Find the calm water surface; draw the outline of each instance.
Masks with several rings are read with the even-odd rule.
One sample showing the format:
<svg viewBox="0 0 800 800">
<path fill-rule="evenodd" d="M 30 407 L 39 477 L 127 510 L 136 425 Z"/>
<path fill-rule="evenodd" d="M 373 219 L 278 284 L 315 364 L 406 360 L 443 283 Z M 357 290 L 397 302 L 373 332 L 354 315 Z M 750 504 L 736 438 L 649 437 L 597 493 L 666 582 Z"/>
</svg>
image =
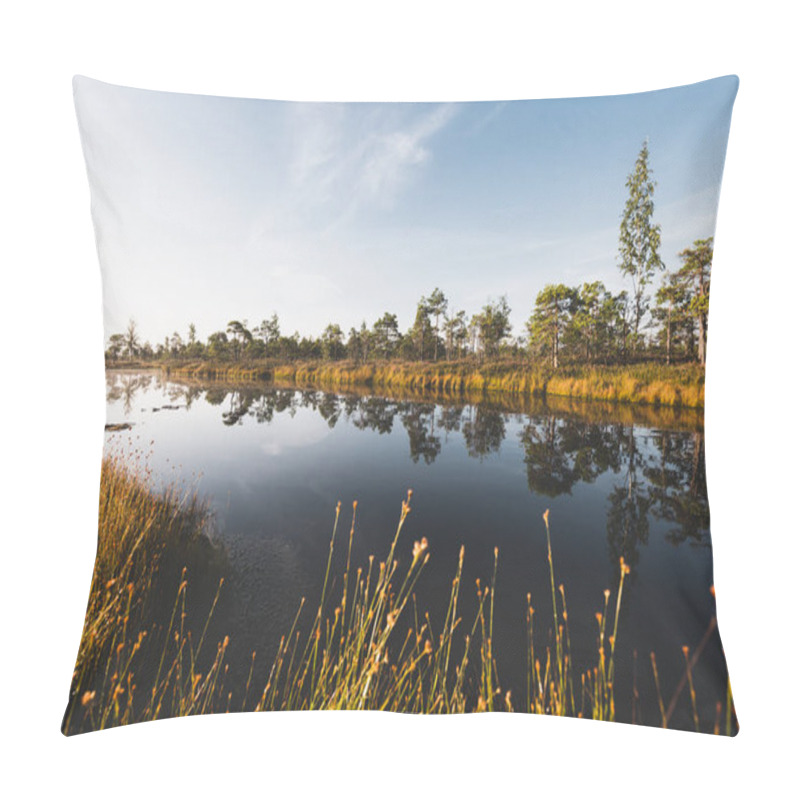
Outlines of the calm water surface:
<svg viewBox="0 0 800 800">
<path fill-rule="evenodd" d="M 552 613 L 542 512 L 549 507 L 557 582 L 565 584 L 574 655 L 584 669 L 596 662 L 596 612 L 602 609 L 604 589 L 617 587 L 621 555 L 632 568 L 620 620 L 618 690 L 619 718 L 630 719 L 634 682 L 650 722 L 655 703 L 649 653 L 655 651 L 667 700 L 684 670 L 681 645 L 697 646 L 715 613 L 705 476 L 702 414 L 584 403 L 511 400 L 475 403 L 330 393 L 254 384 L 183 383 L 147 373 L 108 373 L 107 422 L 133 424 L 130 430 L 106 433 L 108 450 L 144 450 L 158 481 L 181 480 L 207 497 L 214 511 L 214 535 L 226 550 L 231 573 L 215 624 L 231 637 L 232 682 L 244 681 L 252 650 L 265 675 L 281 635 L 288 631 L 302 595 L 314 606 L 321 588 L 336 503 L 344 505 L 343 542 L 349 530 L 349 509 L 358 501 L 354 562 L 385 555 L 408 487 L 414 490 L 411 512 L 398 549 L 408 559 L 414 539 L 427 536 L 432 555 L 417 591 L 418 606 L 441 621 L 462 543 L 466 548 L 465 587 L 491 579 L 494 547 L 499 547 L 494 646 L 501 683 L 519 702 L 524 696 L 526 594 L 532 592 L 540 647 L 546 642 Z M 719 637 L 713 634 L 694 673 L 697 691 L 722 700 L 726 675 Z M 467 591 L 463 618 L 470 619 L 475 592 Z M 673 722 L 689 725 L 680 712 Z"/>
</svg>

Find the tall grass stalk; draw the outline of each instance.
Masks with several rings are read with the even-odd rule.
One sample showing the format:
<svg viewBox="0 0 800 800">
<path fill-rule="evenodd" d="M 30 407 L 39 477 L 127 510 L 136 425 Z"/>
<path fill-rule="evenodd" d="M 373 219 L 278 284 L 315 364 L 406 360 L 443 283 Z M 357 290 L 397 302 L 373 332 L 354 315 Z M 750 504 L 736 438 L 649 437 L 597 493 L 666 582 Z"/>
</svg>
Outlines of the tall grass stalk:
<svg viewBox="0 0 800 800">
<path fill-rule="evenodd" d="M 72 682 L 70 701 L 62 726 L 66 734 L 158 717 L 168 709 L 171 715 L 197 713 L 209 707 L 228 643 L 221 644 L 208 672 L 201 677 L 197 665 L 206 630 L 195 645 L 187 626 L 187 567 L 175 567 L 179 559 L 207 573 L 219 557 L 206 536 L 208 510 L 195 494 L 172 485 L 160 492 L 152 491 L 150 469 L 133 470 L 120 456 L 108 455 L 102 461 L 97 553 L 84 626 Z M 170 616 L 165 626 L 154 622 L 169 591 L 173 597 Z"/>
<path fill-rule="evenodd" d="M 402 501 L 398 523 L 383 561 L 370 556 L 365 565 L 355 566 L 352 561 L 358 503 L 353 503 L 344 571 L 338 591 L 333 568 L 341 521 L 341 503 L 336 506 L 320 599 L 309 616 L 303 597 L 289 631 L 282 637 L 268 674 L 259 680 L 254 652 L 241 699 L 226 686 L 228 637 L 211 646 L 209 632 L 224 583 L 220 580 L 207 613 L 198 620 L 199 637 L 195 639 L 188 598 L 190 569 L 183 567 L 175 577 L 177 587 L 162 623 L 154 624 L 144 613 L 161 592 L 166 549 L 188 554 L 187 544 L 201 540 L 206 511 L 194 497 L 148 490 L 148 474 L 134 474 L 112 457 L 103 463 L 98 559 L 64 730 L 67 734 L 153 719 L 230 710 L 233 703 L 241 710 L 365 709 L 431 714 L 500 710 L 615 720 L 615 671 L 621 607 L 628 567 L 622 559 L 613 603 L 611 589 L 605 590 L 602 610 L 597 613 L 597 661 L 590 669 L 578 668 L 573 656 L 564 584 L 557 584 L 549 512 L 543 514 L 547 546 L 552 622 L 544 647 L 538 646 L 532 595 L 526 595 L 527 673 L 524 707 L 503 689 L 495 655 L 494 622 L 499 550 L 495 548 L 490 584 L 476 583 L 477 608 L 469 623 L 462 619 L 461 596 L 465 551 L 460 549 L 443 619 L 436 623 L 417 607 L 415 591 L 431 555 L 426 537 L 408 544 L 402 534 L 411 509 L 412 491 Z M 700 730 L 693 671 L 717 621 L 713 620 L 704 638 L 692 653 L 684 648 L 685 674 L 665 708 L 654 652 L 651 661 L 661 720 L 667 728 L 683 688 L 688 685 L 693 723 Z M 720 701 L 714 729 L 731 735 L 736 725 L 729 685 L 723 721 Z"/>
<path fill-rule="evenodd" d="M 452 585 L 445 619 L 438 637 L 427 614 L 420 620 L 413 591 L 430 556 L 427 539 L 413 542 L 408 570 L 398 574 L 398 544 L 411 507 L 411 491 L 401 505 L 400 518 L 385 559 L 377 563 L 370 556 L 366 570 L 360 567 L 353 572 L 351 556 L 356 510 L 354 503 L 342 593 L 332 609 L 329 579 L 341 507 L 337 506 L 322 594 L 305 642 L 297 629 L 298 614 L 289 636 L 283 638 L 256 710 L 319 709 L 371 709 L 429 713 L 463 711 L 468 708 L 465 686 L 471 639 L 479 626 L 482 633 L 480 704 L 490 709 L 494 703 L 493 676 L 496 672 L 491 655 L 492 599 L 487 617 L 485 601 L 493 596 L 494 584 L 479 592 L 479 608 L 471 630 L 462 643 L 456 640 L 461 621 L 457 613 L 464 553 L 462 548 Z M 453 652 L 462 652 L 457 666 L 451 667 Z"/>
<path fill-rule="evenodd" d="M 624 579 L 630 571 L 624 560 L 620 559 L 620 576 L 614 611 L 614 626 L 612 635 L 606 636 L 606 628 L 610 590 L 605 590 L 603 611 L 597 613 L 598 631 L 598 664 L 581 675 L 580 706 L 575 702 L 573 658 L 569 633 L 566 594 L 563 584 L 559 584 L 557 592 L 548 509 L 543 514 L 546 535 L 553 623 L 551 643 L 544 651 L 544 667 L 536 656 L 534 644 L 534 611 L 529 593 L 527 614 L 528 656 L 527 706 L 530 712 L 560 716 L 589 716 L 595 720 L 615 720 L 614 683 L 615 653 L 620 606 L 622 602 Z M 559 609 L 558 597 L 562 600 Z"/>
</svg>

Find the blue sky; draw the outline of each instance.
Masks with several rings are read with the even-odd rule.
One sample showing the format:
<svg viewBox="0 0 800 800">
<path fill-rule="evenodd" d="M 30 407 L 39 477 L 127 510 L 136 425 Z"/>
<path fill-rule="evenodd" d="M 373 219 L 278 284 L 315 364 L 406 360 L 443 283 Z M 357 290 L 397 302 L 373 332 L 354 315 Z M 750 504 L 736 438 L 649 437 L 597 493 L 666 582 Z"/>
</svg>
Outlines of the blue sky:
<svg viewBox="0 0 800 800">
<path fill-rule="evenodd" d="M 559 100 L 439 104 L 303 103 L 206 97 L 127 89 L 76 77 L 75 96 L 92 191 L 92 205 L 102 269 L 107 335 L 122 330 L 132 316 L 144 337 L 154 343 L 194 322 L 202 340 L 232 319 L 245 319 L 253 326 L 276 311 L 284 334 L 318 335 L 330 320 L 345 328 L 372 323 L 387 310 L 397 313 L 402 329 L 410 326 L 418 298 L 438 285 L 450 300 L 450 309 L 475 313 L 488 299 L 508 295 L 515 334 L 521 334 L 538 292 L 546 283 L 603 280 L 611 290 L 629 288 L 616 266 L 619 223 L 626 196 L 625 181 L 647 137 L 656 187 L 654 220 L 662 225 L 662 257 L 669 269 L 678 266 L 677 251 L 713 233 L 729 120 L 738 81 L 729 77 L 669 90 L 624 96 Z"/>
</svg>

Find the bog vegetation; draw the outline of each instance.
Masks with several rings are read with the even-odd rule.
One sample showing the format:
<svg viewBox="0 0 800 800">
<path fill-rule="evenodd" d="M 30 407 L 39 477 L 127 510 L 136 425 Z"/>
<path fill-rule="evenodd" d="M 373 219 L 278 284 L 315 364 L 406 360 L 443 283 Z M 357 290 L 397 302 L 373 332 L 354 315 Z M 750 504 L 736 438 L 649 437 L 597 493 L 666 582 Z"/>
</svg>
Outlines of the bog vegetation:
<svg viewBox="0 0 800 800">
<path fill-rule="evenodd" d="M 252 665 L 245 686 L 235 691 L 228 684 L 228 635 L 215 640 L 209 633 L 224 581 L 221 577 L 211 605 L 201 612 L 188 601 L 190 575 L 216 580 L 224 570 L 224 562 L 204 537 L 206 511 L 193 496 L 173 489 L 154 494 L 147 471 L 134 473 L 117 458 L 107 457 L 102 468 L 99 549 L 86 620 L 63 731 L 70 734 L 167 717 L 241 710 L 361 709 L 424 713 L 453 713 L 498 710 L 617 720 L 616 646 L 628 565 L 620 558 L 617 584 L 605 591 L 595 619 L 596 663 L 578 664 L 573 657 L 566 593 L 557 579 L 547 511 L 542 532 L 547 542 L 550 607 L 534 611 L 530 594 L 523 598 L 527 639 L 525 696 L 515 697 L 503 687 L 493 639 L 494 603 L 500 553 L 495 547 L 493 572 L 487 584 L 462 585 L 463 547 L 459 555 L 443 619 L 433 619 L 416 605 L 415 588 L 431 556 L 428 539 L 411 542 L 401 534 L 411 508 L 412 493 L 402 503 L 399 521 L 385 557 L 357 565 L 351 561 L 357 509 L 354 502 L 348 536 L 340 533 L 341 504 L 337 505 L 326 570 L 315 610 L 303 616 L 307 598 L 300 599 L 296 620 L 281 640 L 268 674 L 255 674 Z M 730 693 L 718 700 L 714 719 L 699 716 L 692 672 L 717 621 L 712 619 L 705 638 L 694 647 L 684 646 L 685 673 L 669 697 L 662 694 L 655 652 L 649 655 L 661 726 L 668 727 L 679 704 L 685 705 L 695 730 L 732 735 L 738 730 Z M 346 567 L 337 581 L 331 573 L 335 547 L 346 547 Z M 465 590 L 477 593 L 477 612 L 465 620 L 462 609 Z M 199 550 L 205 563 L 175 570 L 175 566 Z M 634 702 L 633 722 L 641 722 L 641 711 Z M 171 590 L 172 601 L 164 604 L 163 591 Z"/>
<path fill-rule="evenodd" d="M 455 309 L 439 287 L 419 299 L 410 328 L 402 331 L 396 312 L 388 310 L 376 320 L 345 330 L 333 319 L 315 335 L 285 334 L 276 312 L 255 325 L 236 318 L 201 342 L 192 323 L 184 336 L 178 330 L 157 343 L 142 341 L 135 321 L 109 338 L 106 354 L 107 364 L 161 363 L 203 374 L 268 376 L 298 372 L 318 380 L 324 375 L 343 383 L 358 382 L 359 375 L 377 383 L 393 384 L 402 380 L 450 384 L 482 382 L 504 390 L 524 383 L 546 384 L 548 393 L 700 405 L 696 391 L 687 402 L 676 395 L 684 392 L 686 370 L 657 372 L 644 391 L 633 386 L 638 378 L 631 365 L 699 365 L 688 382 L 701 385 L 705 355 L 713 239 L 699 239 L 679 253 L 681 267 L 668 273 L 660 256 L 661 226 L 653 221 L 655 184 L 648 164 L 649 152 L 645 142 L 627 182 L 629 196 L 621 218 L 617 266 L 631 288 L 614 294 L 599 280 L 574 286 L 551 282 L 532 295 L 524 332 L 515 334 L 511 324 L 511 309 L 505 296 L 490 299 L 480 310 Z M 662 282 L 651 296 L 650 289 L 659 274 Z M 628 386 L 622 386 L 620 375 L 632 376 Z M 658 381 L 673 388 L 652 387 Z"/>
<path fill-rule="evenodd" d="M 95 729 L 174 712 L 189 713 L 198 708 L 191 703 L 194 657 L 204 647 L 204 621 L 208 621 L 208 609 L 198 617 L 186 604 L 187 576 L 193 574 L 197 588 L 207 590 L 209 580 L 220 586 L 224 575 L 224 555 L 212 545 L 206 533 L 208 510 L 194 494 L 171 485 L 160 493 L 153 492 L 151 475 L 143 453 L 136 452 L 132 462 L 144 465 L 138 470 L 120 455 L 108 454 L 102 462 L 97 554 L 84 626 L 73 676 L 73 696 L 62 726 L 65 734 L 86 728 Z M 176 632 L 182 641 L 177 652 L 171 652 L 172 638 Z M 203 631 L 199 639 L 192 641 L 189 625 Z M 208 689 L 216 677 L 208 672 L 206 682 Z M 168 623 L 162 616 L 167 609 Z"/>
</svg>

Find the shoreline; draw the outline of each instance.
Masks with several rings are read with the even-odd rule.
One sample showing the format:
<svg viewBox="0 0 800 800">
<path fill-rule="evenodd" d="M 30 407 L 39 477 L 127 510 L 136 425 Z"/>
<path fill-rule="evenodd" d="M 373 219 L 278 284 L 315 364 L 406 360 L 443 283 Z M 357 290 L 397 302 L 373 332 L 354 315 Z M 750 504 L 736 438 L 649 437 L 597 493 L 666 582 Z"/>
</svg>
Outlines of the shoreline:
<svg viewBox="0 0 800 800">
<path fill-rule="evenodd" d="M 439 390 L 435 391 L 397 386 L 367 386 L 363 385 L 331 386 L 287 380 L 216 377 L 200 377 L 174 372 L 170 376 L 159 370 L 140 370 L 132 369 L 108 370 L 108 377 L 149 375 L 159 380 L 209 391 L 215 387 L 239 393 L 241 397 L 250 396 L 257 397 L 269 391 L 326 392 L 340 397 L 381 399 L 389 403 L 433 403 L 447 407 L 471 405 L 506 414 L 536 415 L 541 413 L 573 418 L 595 424 L 616 424 L 689 431 L 702 433 L 704 429 L 704 408 L 616 402 L 597 399 L 554 395 L 465 391 L 456 393 Z"/>
<path fill-rule="evenodd" d="M 98 548 L 85 624 L 61 733 L 67 736 L 153 720 L 212 713 L 322 709 L 368 709 L 420 714 L 458 714 L 497 710 L 621 722 L 616 702 L 626 688 L 615 675 L 614 662 L 628 656 L 614 648 L 621 605 L 631 569 L 621 556 L 617 573 L 608 583 L 598 650 L 574 649 L 565 627 L 535 624 L 530 593 L 525 609 L 523 641 L 527 660 L 522 686 L 500 682 L 496 656 L 516 640 L 507 636 L 491 649 L 495 590 L 506 578 L 498 568 L 499 549 L 495 547 L 492 571 L 467 622 L 474 635 L 454 636 L 459 624 L 456 609 L 466 551 L 462 545 L 453 581 L 436 584 L 450 592 L 442 636 L 433 636 L 416 622 L 416 584 L 431 557 L 427 538 L 400 537 L 413 497 L 409 489 L 387 555 L 373 581 L 352 581 L 369 569 L 357 561 L 336 572 L 339 585 L 352 586 L 349 615 L 331 607 L 330 558 L 315 616 L 301 621 L 298 611 L 289 634 L 282 637 L 273 661 L 255 672 L 251 666 L 246 684 L 232 677 L 235 665 L 252 665 L 256 658 L 237 652 L 217 602 L 226 603 L 227 562 L 223 550 L 217 550 L 204 538 L 205 500 L 194 496 L 188 507 L 177 483 L 156 492 L 147 472 L 116 458 L 103 460 Z M 650 690 L 637 695 L 639 725 L 735 736 L 738 723 L 727 678 L 704 691 L 698 716 L 691 673 L 688 677 L 694 718 L 688 716 L 686 683 L 678 681 L 671 693 L 661 694 L 654 651 L 650 654 L 656 679 Z M 542 514 L 550 571 L 549 594 L 554 621 L 566 613 L 566 595 L 553 564 L 549 509 Z M 697 660 L 717 625 L 714 615 L 695 650 Z M 388 647 L 404 629 L 418 633 L 399 648 Z M 329 548 L 333 555 L 341 503 L 336 507 Z M 541 681 L 539 653 L 553 679 Z M 163 626 L 155 624 L 158 609 L 167 610 Z M 406 551 L 405 565 L 399 571 L 396 553 Z M 187 553 L 194 553 L 194 562 L 181 569 Z M 104 665 L 111 663 L 116 667 L 110 681 Z M 143 529 L 153 534 L 143 541 L 136 533 Z M 354 503 L 350 536 L 357 527 Z M 662 664 L 669 663 L 669 652 L 661 649 Z M 570 688 L 580 679 L 581 691 Z"/>
<path fill-rule="evenodd" d="M 461 362 L 416 363 L 380 362 L 359 365 L 352 362 L 306 362 L 257 364 L 201 361 L 152 364 L 108 365 L 108 370 L 157 369 L 167 376 L 207 379 L 286 382 L 322 388 L 341 389 L 359 387 L 382 389 L 406 389 L 458 395 L 497 395 L 550 396 L 640 405 L 704 409 L 704 370 L 696 365 L 673 365 L 639 364 L 628 366 L 567 366 L 557 371 L 516 363 L 499 363 L 480 365 Z"/>
</svg>

